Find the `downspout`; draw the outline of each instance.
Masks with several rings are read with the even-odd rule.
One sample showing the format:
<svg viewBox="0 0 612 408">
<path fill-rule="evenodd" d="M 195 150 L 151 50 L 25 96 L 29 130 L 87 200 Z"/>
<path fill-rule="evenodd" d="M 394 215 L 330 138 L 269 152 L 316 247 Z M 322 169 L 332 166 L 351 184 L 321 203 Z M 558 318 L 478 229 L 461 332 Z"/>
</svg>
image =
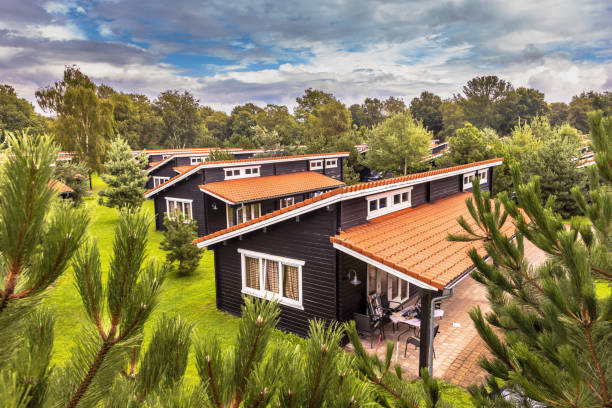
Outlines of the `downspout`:
<svg viewBox="0 0 612 408">
<path fill-rule="evenodd" d="M 454 293 L 454 287 L 451 287 L 448 294 L 437 297 L 431 298 L 430 311 L 429 337 L 428 363 L 429 375 L 433 378 L 433 358 L 434 350 L 433 346 L 434 338 L 434 318 L 435 306 L 436 302 L 452 297 Z"/>
</svg>

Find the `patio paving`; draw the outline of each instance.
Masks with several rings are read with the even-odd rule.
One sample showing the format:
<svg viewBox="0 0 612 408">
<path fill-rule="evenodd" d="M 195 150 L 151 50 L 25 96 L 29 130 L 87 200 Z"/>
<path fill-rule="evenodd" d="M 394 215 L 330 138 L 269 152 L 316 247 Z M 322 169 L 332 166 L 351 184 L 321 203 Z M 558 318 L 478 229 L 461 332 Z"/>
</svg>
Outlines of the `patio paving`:
<svg viewBox="0 0 612 408">
<path fill-rule="evenodd" d="M 439 332 L 434 341 L 435 356 L 434 361 L 434 376 L 463 387 L 476 383 L 480 383 L 487 373 L 478 364 L 480 356 L 488 354 L 487 347 L 478 335 L 467 312 L 473 307 L 478 306 L 482 309 L 483 313 L 490 311 L 485 287 L 468 277 L 455 286 L 453 297 L 442 301 L 442 308 L 445 312 L 443 319 L 436 319 L 436 323 L 440 325 Z M 405 359 L 404 354 L 406 334 L 401 335 L 399 343 L 397 340 L 398 334 L 406 330 L 406 326 L 402 325 L 393 333 L 392 327 L 389 323 L 385 328 L 386 339 L 396 341 L 396 347 L 394 354 L 394 362 L 399 363 L 408 377 L 413 378 L 418 376 L 418 370 L 419 350 L 412 345 L 408 345 Z M 545 254 L 526 241 L 525 243 L 527 259 L 535 265 L 545 261 Z M 379 357 L 384 360 L 385 352 L 385 341 L 381 340 L 377 350 L 377 337 L 371 349 L 369 337 L 363 336 L 362 342 L 366 350 L 377 353 Z M 345 349 L 351 350 L 352 346 L 348 344 Z"/>
</svg>

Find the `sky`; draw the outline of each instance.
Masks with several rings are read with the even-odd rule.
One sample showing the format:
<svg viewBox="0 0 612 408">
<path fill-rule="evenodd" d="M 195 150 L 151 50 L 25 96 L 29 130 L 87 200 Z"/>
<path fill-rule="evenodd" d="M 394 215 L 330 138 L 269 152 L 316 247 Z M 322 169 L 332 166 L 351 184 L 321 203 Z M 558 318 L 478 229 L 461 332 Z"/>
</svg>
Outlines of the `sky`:
<svg viewBox="0 0 612 408">
<path fill-rule="evenodd" d="M 262 105 L 270 103 L 294 106 L 296 97 L 310 87 L 331 92 L 348 105 L 362 102 L 365 97 L 401 97 L 406 103 L 426 89 L 446 98 L 460 92 L 463 85 L 474 76 L 497 75 L 517 86 L 527 86 L 543 91 L 548 102 L 570 101 L 572 96 L 585 90 L 612 91 L 612 2 L 584 0 L 440 0 L 418 1 L 328 0 L 324 1 L 192 0 L 0 0 L 0 82 L 14 86 L 19 95 L 35 103 L 34 91 L 60 79 L 65 65 L 75 64 L 97 83 L 104 83 L 120 91 L 142 93 L 153 98 L 166 89 L 189 90 L 205 105 L 228 112 L 234 105 L 250 102 Z"/>
</svg>

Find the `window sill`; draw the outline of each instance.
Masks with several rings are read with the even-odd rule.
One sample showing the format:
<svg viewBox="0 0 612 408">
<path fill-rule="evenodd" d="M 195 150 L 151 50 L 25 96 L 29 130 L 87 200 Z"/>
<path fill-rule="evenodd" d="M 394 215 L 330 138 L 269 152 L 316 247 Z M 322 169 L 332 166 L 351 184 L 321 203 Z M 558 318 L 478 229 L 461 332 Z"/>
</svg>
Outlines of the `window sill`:
<svg viewBox="0 0 612 408">
<path fill-rule="evenodd" d="M 304 310 L 303 305 L 299 302 L 284 298 L 279 298 L 278 295 L 274 295 L 270 293 L 267 293 L 247 288 L 243 288 L 241 293 L 244 294 L 264 299 L 278 302 L 281 305 L 288 306 L 300 310 Z"/>
</svg>

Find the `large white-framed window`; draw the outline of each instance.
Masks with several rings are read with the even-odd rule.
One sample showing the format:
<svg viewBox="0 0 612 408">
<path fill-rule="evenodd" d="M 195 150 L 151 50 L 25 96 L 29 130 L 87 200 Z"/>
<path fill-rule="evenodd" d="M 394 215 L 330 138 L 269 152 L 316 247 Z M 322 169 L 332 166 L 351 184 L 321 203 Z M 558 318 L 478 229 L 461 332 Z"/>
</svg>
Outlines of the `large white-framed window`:
<svg viewBox="0 0 612 408">
<path fill-rule="evenodd" d="M 332 159 L 326 159 L 325 162 L 325 167 L 328 168 L 336 168 L 338 165 L 338 159 L 336 158 Z"/>
<path fill-rule="evenodd" d="M 156 187 L 164 183 L 170 179 L 169 177 L 165 177 L 153 176 L 153 187 Z"/>
<path fill-rule="evenodd" d="M 309 163 L 309 169 L 312 170 L 322 170 L 323 168 L 323 160 L 311 160 Z"/>
<path fill-rule="evenodd" d="M 205 161 L 205 157 L 203 156 L 199 156 L 197 157 L 190 157 L 190 161 L 191 165 L 193 165 L 201 163 Z"/>
<path fill-rule="evenodd" d="M 289 206 L 295 204 L 294 197 L 286 197 L 280 199 L 280 207 L 281 209 Z"/>
<path fill-rule="evenodd" d="M 368 273 L 367 286 L 367 292 L 369 295 L 376 294 L 380 295 L 386 293 L 389 300 L 402 303 L 409 298 L 409 285 L 407 281 L 376 268 L 368 264 L 367 269 Z"/>
<path fill-rule="evenodd" d="M 463 174 L 463 189 L 465 189 L 472 188 L 472 184 L 474 179 L 479 179 L 481 185 L 482 184 L 487 183 L 487 176 L 488 172 L 486 168 L 482 170 L 476 171 L 468 173 Z"/>
<path fill-rule="evenodd" d="M 271 300 L 276 300 L 281 304 L 297 308 L 303 310 L 302 301 L 302 268 L 306 262 L 298 260 L 242 249 L 237 249 L 241 256 L 242 284 L 242 293 Z"/>
<path fill-rule="evenodd" d="M 192 206 L 193 200 L 188 199 L 165 197 L 167 208 L 167 215 L 171 220 L 176 212 L 182 213 L 186 221 L 187 220 L 193 220 Z"/>
<path fill-rule="evenodd" d="M 226 205 L 227 223 L 228 228 L 235 225 L 252 220 L 261 216 L 261 207 L 260 203 L 252 203 L 250 204 L 245 204 L 238 207 L 233 207 L 229 205 Z"/>
<path fill-rule="evenodd" d="M 368 203 L 368 214 L 367 219 L 370 219 L 402 209 L 407 208 L 411 206 L 411 195 L 412 187 L 408 187 L 401 189 L 395 190 L 377 194 L 365 197 Z"/>
<path fill-rule="evenodd" d="M 249 167 L 244 167 L 224 168 L 225 180 L 237 179 L 241 178 L 256 177 L 260 176 L 260 166 L 251 166 Z"/>
</svg>

